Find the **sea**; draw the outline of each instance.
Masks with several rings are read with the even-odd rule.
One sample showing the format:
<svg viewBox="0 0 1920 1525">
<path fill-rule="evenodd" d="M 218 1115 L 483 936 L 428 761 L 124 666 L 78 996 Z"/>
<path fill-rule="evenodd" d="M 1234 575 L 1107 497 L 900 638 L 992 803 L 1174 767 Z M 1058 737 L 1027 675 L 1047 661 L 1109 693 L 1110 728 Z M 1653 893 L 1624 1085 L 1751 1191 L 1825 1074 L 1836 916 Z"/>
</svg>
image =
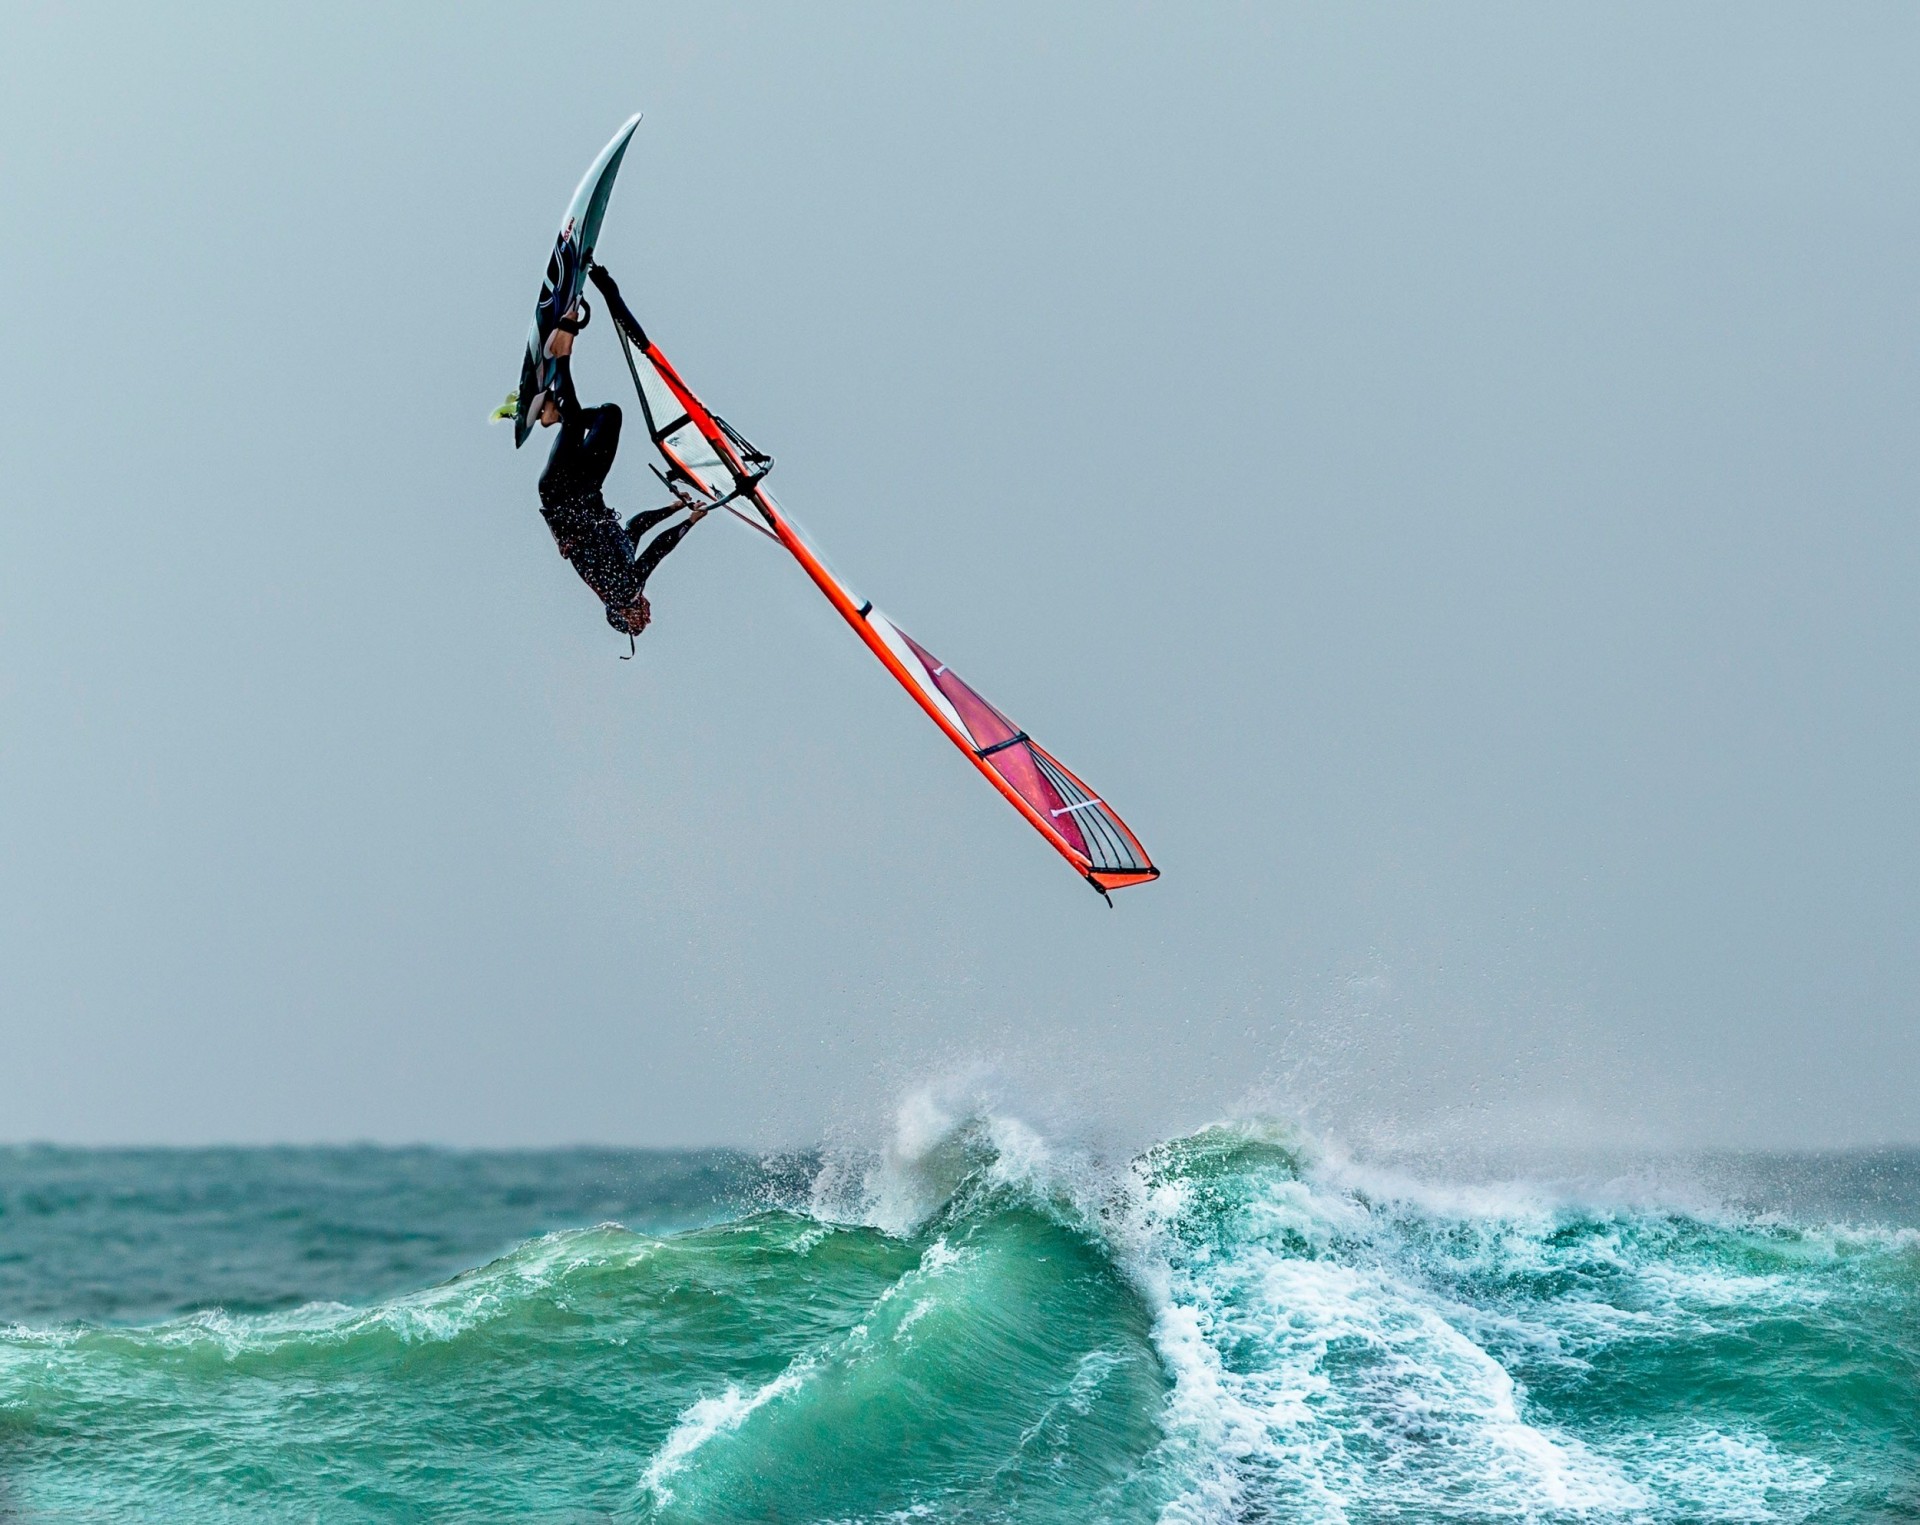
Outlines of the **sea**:
<svg viewBox="0 0 1920 1525">
<path fill-rule="evenodd" d="M 1920 1522 L 1920 1151 L 1652 1156 L 1524 1171 L 1413 1157 L 1375 1159 L 1275 1121 L 1243 1118 L 1122 1151 L 1069 1143 L 1009 1114 L 911 1115 L 878 1147 L 798 1153 L 293 1148 L 0 1150 L 0 1521 L 1282 1522 Z"/>
</svg>

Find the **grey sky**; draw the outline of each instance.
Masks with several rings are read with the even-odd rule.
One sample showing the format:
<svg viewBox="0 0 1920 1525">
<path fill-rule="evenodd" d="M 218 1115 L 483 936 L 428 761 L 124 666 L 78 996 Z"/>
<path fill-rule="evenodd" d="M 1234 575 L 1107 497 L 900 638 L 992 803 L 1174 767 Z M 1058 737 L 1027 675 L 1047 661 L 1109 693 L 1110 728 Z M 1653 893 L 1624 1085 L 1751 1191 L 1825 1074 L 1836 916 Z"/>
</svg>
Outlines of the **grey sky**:
<svg viewBox="0 0 1920 1525">
<path fill-rule="evenodd" d="M 1906 7 L 489 7 L 54 7 L 0 11 L 0 339 L 14 400 L 0 440 L 0 1137 L 81 1140 L 779 1141 L 859 1118 L 918 1079 L 985 1061 L 1043 1103 L 1121 1131 L 1189 1123 L 1249 1101 L 1344 1131 L 1413 1139 L 1470 1123 L 1528 1138 L 1798 1143 L 1920 1138 L 1916 636 L 1920 17 Z M 585 162 L 629 111 L 645 110 L 601 250 L 667 353 L 779 464 L 775 486 L 857 584 L 1120 805 L 1168 875 L 1107 911 L 952 753 L 787 562 L 737 526 L 705 526 L 654 581 L 657 624 L 629 664 L 534 511 L 542 451 L 481 422 L 509 384 L 552 227 Z M 626 396 L 608 336 L 588 332 L 583 389 Z M 657 499 L 632 442 L 608 492 L 628 512 Z"/>
</svg>

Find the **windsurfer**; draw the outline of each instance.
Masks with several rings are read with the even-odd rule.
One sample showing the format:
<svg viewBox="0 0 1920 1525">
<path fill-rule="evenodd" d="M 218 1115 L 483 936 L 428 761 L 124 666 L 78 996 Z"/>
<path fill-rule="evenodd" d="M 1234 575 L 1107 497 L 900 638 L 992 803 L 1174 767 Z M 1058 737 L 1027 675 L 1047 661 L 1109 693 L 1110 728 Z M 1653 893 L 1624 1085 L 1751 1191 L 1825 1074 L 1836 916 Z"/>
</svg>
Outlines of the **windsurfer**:
<svg viewBox="0 0 1920 1525">
<path fill-rule="evenodd" d="M 590 315 L 583 303 L 562 319 L 548 339 L 547 353 L 554 362 L 552 383 L 537 401 L 536 419 L 541 426 L 560 428 L 539 483 L 542 511 L 562 555 L 605 604 L 608 624 L 634 638 L 650 624 L 651 610 L 643 589 L 650 575 L 709 509 L 685 500 L 634 516 L 623 526 L 601 493 L 618 449 L 622 414 L 613 402 L 589 409 L 580 404 L 571 379 L 570 358 L 574 340 Z M 609 298 L 609 311 L 631 334 L 640 331 L 612 283 L 596 266 L 591 275 Z M 643 537 L 684 508 L 688 519 L 660 533 L 642 550 Z"/>
</svg>

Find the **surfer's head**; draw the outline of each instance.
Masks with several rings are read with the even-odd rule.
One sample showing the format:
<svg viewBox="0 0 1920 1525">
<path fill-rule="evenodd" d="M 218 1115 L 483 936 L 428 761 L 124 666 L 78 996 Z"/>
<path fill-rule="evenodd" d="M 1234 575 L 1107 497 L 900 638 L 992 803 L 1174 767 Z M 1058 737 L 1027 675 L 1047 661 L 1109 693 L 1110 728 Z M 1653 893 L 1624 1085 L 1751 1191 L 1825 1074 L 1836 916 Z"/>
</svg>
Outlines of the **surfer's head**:
<svg viewBox="0 0 1920 1525">
<path fill-rule="evenodd" d="M 618 632 L 636 636 L 647 628 L 651 618 L 650 605 L 644 593 L 638 593 L 631 604 L 623 607 L 608 605 L 606 612 L 607 622 Z"/>
</svg>

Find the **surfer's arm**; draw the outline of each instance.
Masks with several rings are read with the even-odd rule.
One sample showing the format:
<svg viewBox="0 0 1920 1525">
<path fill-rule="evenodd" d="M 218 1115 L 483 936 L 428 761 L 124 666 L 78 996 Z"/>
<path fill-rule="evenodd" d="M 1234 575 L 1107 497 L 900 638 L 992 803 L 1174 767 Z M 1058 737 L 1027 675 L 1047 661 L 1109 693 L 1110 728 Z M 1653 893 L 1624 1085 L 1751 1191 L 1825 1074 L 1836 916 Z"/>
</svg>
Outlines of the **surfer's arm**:
<svg viewBox="0 0 1920 1525">
<path fill-rule="evenodd" d="M 662 508 L 641 512 L 631 517 L 626 524 L 626 532 L 630 542 L 637 546 L 641 538 L 657 526 L 681 511 L 684 505 L 676 503 Z"/>
<path fill-rule="evenodd" d="M 650 344 L 642 326 L 626 305 L 612 276 L 603 266 L 596 263 L 589 268 L 589 278 L 600 292 L 606 303 L 609 314 L 637 345 L 644 349 Z"/>
<path fill-rule="evenodd" d="M 634 567 L 635 578 L 643 586 L 650 575 L 704 515 L 703 510 L 682 523 L 662 532 L 637 555 Z"/>
</svg>

